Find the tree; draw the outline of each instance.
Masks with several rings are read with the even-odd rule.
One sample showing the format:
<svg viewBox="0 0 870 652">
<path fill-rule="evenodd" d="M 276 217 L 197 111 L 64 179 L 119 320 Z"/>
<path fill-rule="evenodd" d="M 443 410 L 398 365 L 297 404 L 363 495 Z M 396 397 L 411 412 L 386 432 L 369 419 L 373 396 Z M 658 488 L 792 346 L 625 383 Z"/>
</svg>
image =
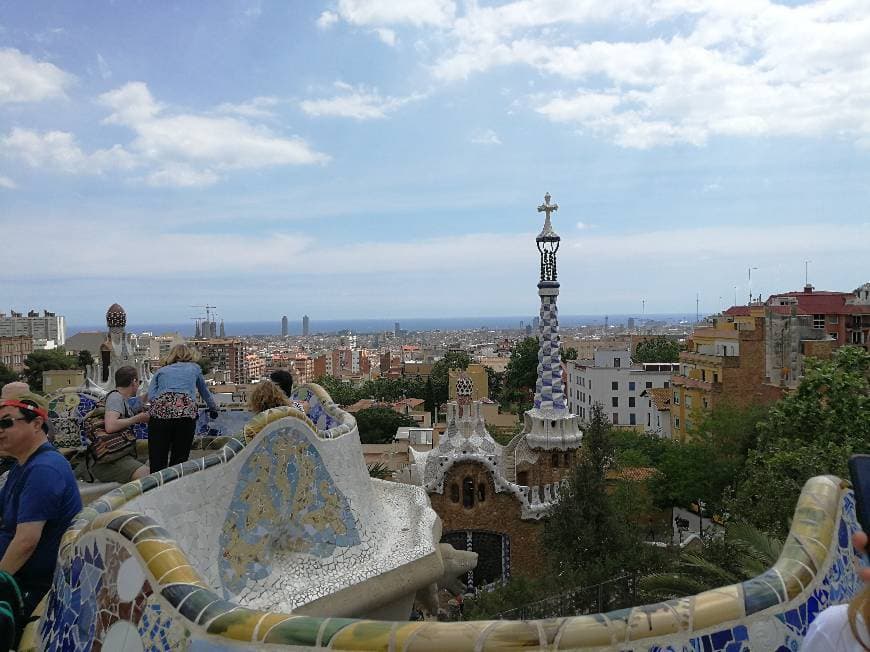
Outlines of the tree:
<svg viewBox="0 0 870 652">
<path fill-rule="evenodd" d="M 515 345 L 511 353 L 510 359 L 504 373 L 502 397 L 502 403 L 506 404 L 517 403 L 521 405 L 530 403 L 538 376 L 537 372 L 539 348 L 539 343 L 537 337 L 527 337 Z"/>
<path fill-rule="evenodd" d="M 357 391 L 352 385 L 344 382 L 340 379 L 330 375 L 325 375 L 316 379 L 315 383 L 323 387 L 327 392 L 335 403 L 340 406 L 348 406 L 360 399 Z"/>
<path fill-rule="evenodd" d="M 84 349 L 79 352 L 77 358 L 77 364 L 78 368 L 85 369 L 94 364 L 94 359 L 90 351 Z"/>
<path fill-rule="evenodd" d="M 430 376 L 426 381 L 424 393 L 424 401 L 425 399 L 424 407 L 431 415 L 432 423 L 436 423 L 437 417 L 436 412 L 437 408 L 437 404 L 435 396 L 434 387 Z"/>
<path fill-rule="evenodd" d="M 198 365 L 199 365 L 204 376 L 208 374 L 212 371 L 214 367 L 214 363 L 210 358 L 206 356 L 201 356 L 197 361 Z"/>
<path fill-rule="evenodd" d="M 0 386 L 19 380 L 20 375 L 2 363 L 0 363 Z"/>
<path fill-rule="evenodd" d="M 488 385 L 488 394 L 489 398 L 497 402 L 498 402 L 502 389 L 504 377 L 504 373 L 497 372 L 489 366 L 484 367 L 487 375 Z"/>
<path fill-rule="evenodd" d="M 707 538 L 700 553 L 683 552 L 674 571 L 647 575 L 640 580 L 640 587 L 648 600 L 667 600 L 697 594 L 707 590 L 747 580 L 761 574 L 775 564 L 782 550 L 782 541 L 763 532 L 748 524 L 734 522 L 726 527 L 724 539 Z"/>
<path fill-rule="evenodd" d="M 388 443 L 394 440 L 398 427 L 415 426 L 416 422 L 410 417 L 400 413 L 388 407 L 372 407 L 358 411 L 355 415 L 362 443 L 369 444 Z"/>
<path fill-rule="evenodd" d="M 635 353 L 632 357 L 633 361 L 637 363 L 652 362 L 677 362 L 679 359 L 679 343 L 669 340 L 664 336 L 659 336 L 655 338 L 642 341 L 637 345 Z"/>
<path fill-rule="evenodd" d="M 370 477 L 384 480 L 388 480 L 392 478 L 392 473 L 387 465 L 383 462 L 376 462 L 367 465 L 368 472 Z"/>
<path fill-rule="evenodd" d="M 578 356 L 577 350 L 573 347 L 569 347 L 567 348 L 560 346 L 560 356 L 563 361 L 577 360 Z"/>
<path fill-rule="evenodd" d="M 649 566 L 656 566 L 657 549 L 643 544 L 641 529 L 632 523 L 639 514 L 630 512 L 624 492 L 609 492 L 606 477 L 607 470 L 613 465 L 614 451 L 610 436 L 612 427 L 604 415 L 602 406 L 596 403 L 591 409 L 591 420 L 584 433 L 583 447 L 580 451 L 578 462 L 569 477 L 568 486 L 560 490 L 558 501 L 550 513 L 543 532 L 543 549 L 547 551 L 549 567 L 556 582 L 565 586 L 586 586 L 612 579 L 627 572 L 643 570 L 649 573 Z"/>
<path fill-rule="evenodd" d="M 448 351 L 442 359 L 438 360 L 433 366 L 429 378 L 432 384 L 436 408 L 448 402 L 449 398 L 449 370 L 458 368 L 465 370 L 471 362 L 470 356 L 465 351 Z"/>
<path fill-rule="evenodd" d="M 852 454 L 870 452 L 870 353 L 858 347 L 841 347 L 834 352 L 830 360 L 808 359 L 804 377 L 796 390 L 770 407 L 768 414 L 758 425 L 758 447 L 748 454 L 745 477 L 728 506 L 730 511 L 758 527 L 781 537 L 786 536 L 800 490 L 809 478 L 818 475 L 831 474 L 848 478 L 847 461 Z"/>
<path fill-rule="evenodd" d="M 41 392 L 43 388 L 42 375 L 43 371 L 77 369 L 77 358 L 67 355 L 63 346 L 52 350 L 36 350 L 29 354 L 25 361 L 25 378 L 32 390 Z"/>
</svg>

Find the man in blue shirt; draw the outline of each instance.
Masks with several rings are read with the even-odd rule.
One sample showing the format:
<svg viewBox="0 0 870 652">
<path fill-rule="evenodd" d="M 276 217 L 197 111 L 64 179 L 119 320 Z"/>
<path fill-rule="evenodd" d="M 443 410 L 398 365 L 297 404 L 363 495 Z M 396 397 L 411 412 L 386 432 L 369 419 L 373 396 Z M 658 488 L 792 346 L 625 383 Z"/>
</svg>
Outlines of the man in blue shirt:
<svg viewBox="0 0 870 652">
<path fill-rule="evenodd" d="M 61 539 L 74 517 L 82 508 L 81 498 L 69 462 L 47 441 L 48 423 L 47 403 L 43 397 L 29 392 L 16 398 L 0 401 L 0 453 L 16 459 L 0 492 L 0 571 L 5 571 L 15 576 L 23 595 L 25 616 L 29 615 L 51 586 Z"/>
</svg>

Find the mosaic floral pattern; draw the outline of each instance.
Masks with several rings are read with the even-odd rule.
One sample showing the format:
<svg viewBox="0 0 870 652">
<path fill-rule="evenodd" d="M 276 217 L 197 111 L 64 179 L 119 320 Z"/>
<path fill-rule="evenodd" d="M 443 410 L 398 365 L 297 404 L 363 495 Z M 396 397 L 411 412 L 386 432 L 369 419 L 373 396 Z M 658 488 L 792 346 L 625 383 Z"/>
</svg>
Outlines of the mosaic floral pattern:
<svg viewBox="0 0 870 652">
<path fill-rule="evenodd" d="M 336 547 L 348 547 L 360 544 L 360 538 L 347 500 L 336 488 L 316 448 L 289 426 L 271 433 L 269 438 L 261 441 L 245 462 L 239 474 L 236 491 L 220 537 L 221 561 L 221 575 L 226 597 L 240 592 L 250 580 L 262 580 L 272 572 L 271 563 L 274 549 L 278 548 L 323 557 L 331 555 Z"/>
<path fill-rule="evenodd" d="M 82 428 L 82 423 L 84 416 L 96 407 L 102 397 L 88 390 L 73 390 L 65 389 L 54 393 L 49 398 L 49 416 L 55 445 L 59 447 L 78 447 L 85 444 L 84 434 Z"/>
</svg>

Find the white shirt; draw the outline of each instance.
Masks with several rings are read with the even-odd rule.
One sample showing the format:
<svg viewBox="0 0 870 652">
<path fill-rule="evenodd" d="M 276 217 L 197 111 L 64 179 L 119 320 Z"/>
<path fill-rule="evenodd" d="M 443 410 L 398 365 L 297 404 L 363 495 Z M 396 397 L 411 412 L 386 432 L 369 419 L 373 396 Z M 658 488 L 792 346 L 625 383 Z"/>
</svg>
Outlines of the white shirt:
<svg viewBox="0 0 870 652">
<path fill-rule="evenodd" d="M 844 604 L 827 608 L 818 615 L 811 625 L 801 647 L 801 652 L 866 652 L 866 648 L 854 638 L 848 619 L 848 605 Z M 870 648 L 870 636 L 859 611 L 856 623 L 856 629 Z"/>
</svg>

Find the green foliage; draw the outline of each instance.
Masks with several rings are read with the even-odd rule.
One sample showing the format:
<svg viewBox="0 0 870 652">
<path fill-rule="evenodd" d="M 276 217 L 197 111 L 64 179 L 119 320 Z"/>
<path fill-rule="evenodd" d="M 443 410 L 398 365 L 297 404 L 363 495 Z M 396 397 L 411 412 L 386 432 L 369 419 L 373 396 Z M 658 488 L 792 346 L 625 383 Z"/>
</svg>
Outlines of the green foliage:
<svg viewBox="0 0 870 652">
<path fill-rule="evenodd" d="M 77 358 L 67 355 L 63 346 L 52 350 L 36 350 L 29 354 L 25 361 L 25 378 L 32 390 L 39 392 L 43 391 L 42 375 L 43 371 L 77 369 Z"/>
<path fill-rule="evenodd" d="M 616 429 L 611 432 L 611 440 L 614 450 L 614 455 L 619 467 L 658 467 L 665 452 L 669 446 L 670 442 L 655 435 L 641 432 L 631 429 Z"/>
<path fill-rule="evenodd" d="M 383 443 L 388 443 L 392 441 L 399 427 L 417 425 L 413 419 L 388 407 L 373 407 L 358 411 L 355 415 L 362 443 L 368 444 Z"/>
<path fill-rule="evenodd" d="M 635 363 L 656 362 L 677 362 L 679 358 L 679 343 L 669 340 L 664 336 L 658 336 L 658 337 L 642 341 L 637 345 L 635 353 L 632 358 Z"/>
<path fill-rule="evenodd" d="M 843 347 L 836 350 L 829 361 L 808 360 L 804 377 L 796 391 L 771 406 L 767 417 L 758 424 L 758 447 L 748 455 L 745 478 L 728 505 L 730 511 L 760 528 L 782 537 L 787 533 L 790 519 L 802 487 L 811 476 L 827 474 L 848 477 L 847 462 L 851 454 L 870 452 L 870 354 L 858 347 Z"/>
<path fill-rule="evenodd" d="M 370 477 L 379 479 L 388 480 L 392 478 L 392 473 L 384 462 L 375 462 L 367 465 L 368 472 Z"/>
<path fill-rule="evenodd" d="M 560 490 L 559 499 L 544 526 L 543 545 L 553 581 L 563 587 L 584 586 L 600 583 L 626 573 L 649 572 L 663 563 L 661 550 L 643 543 L 644 530 L 636 524 L 641 514 L 648 513 L 649 503 L 631 487 L 619 484 L 614 492 L 609 492 L 605 474 L 614 461 L 614 450 L 611 438 L 611 426 L 604 415 L 600 403 L 591 408 L 591 420 L 584 432 L 584 439 L 578 462 L 572 471 L 567 487 Z"/>
<path fill-rule="evenodd" d="M 509 362 L 504 373 L 503 388 L 501 395 L 501 403 L 506 404 L 530 404 L 537 379 L 537 373 L 539 346 L 538 339 L 534 337 L 527 337 L 515 345 L 511 353 Z"/>
<path fill-rule="evenodd" d="M 486 372 L 488 381 L 488 397 L 497 402 L 499 401 L 503 386 L 505 373 L 503 372 L 496 372 L 490 366 L 485 366 L 484 368 Z"/>
<path fill-rule="evenodd" d="M 640 587 L 648 600 L 668 600 L 695 594 L 714 588 L 747 580 L 764 572 L 776 562 L 782 549 L 782 542 L 745 523 L 732 523 L 727 526 L 724 538 L 711 537 L 706 539 L 700 552 L 682 552 L 674 571 L 649 574 L 640 580 Z"/>
<path fill-rule="evenodd" d="M 518 576 L 512 578 L 502 586 L 489 591 L 480 592 L 472 598 L 465 600 L 464 607 L 464 619 L 469 620 L 479 620 L 490 619 L 502 612 L 524 606 L 545 596 L 548 590 L 547 581 L 540 579 L 534 579 Z"/>
<path fill-rule="evenodd" d="M 19 380 L 19 374 L 15 372 L 4 364 L 0 362 L 0 387 L 5 384 Z"/>
<path fill-rule="evenodd" d="M 449 370 L 457 368 L 466 370 L 471 362 L 470 356 L 465 351 L 448 351 L 445 356 L 436 362 L 433 366 L 429 376 L 433 389 L 434 399 L 436 407 L 447 403 L 449 399 Z"/>
<path fill-rule="evenodd" d="M 210 358 L 206 356 L 202 356 L 197 360 L 197 364 L 199 365 L 204 376 L 208 374 L 212 371 L 214 367 L 214 363 Z"/>
<path fill-rule="evenodd" d="M 340 406 L 347 406 L 355 403 L 358 399 L 358 394 L 356 389 L 349 383 L 345 383 L 340 379 L 330 375 L 326 375 L 316 379 L 315 382 L 323 387 L 327 392 L 335 403 Z"/>
<path fill-rule="evenodd" d="M 77 358 L 77 364 L 78 368 L 85 369 L 89 366 L 94 364 L 94 359 L 90 351 L 86 350 L 79 351 Z"/>
<path fill-rule="evenodd" d="M 578 359 L 578 354 L 577 350 L 573 347 L 569 347 L 567 348 L 560 346 L 560 356 L 563 361 L 574 360 Z"/>
</svg>

